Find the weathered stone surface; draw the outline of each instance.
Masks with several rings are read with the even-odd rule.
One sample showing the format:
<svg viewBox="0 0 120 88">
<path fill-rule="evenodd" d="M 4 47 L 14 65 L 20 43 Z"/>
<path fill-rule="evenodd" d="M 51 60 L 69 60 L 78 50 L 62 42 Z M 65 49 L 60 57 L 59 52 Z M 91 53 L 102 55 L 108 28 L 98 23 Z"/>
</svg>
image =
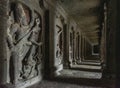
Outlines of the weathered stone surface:
<svg viewBox="0 0 120 88">
<path fill-rule="evenodd" d="M 27 88 L 105 88 L 103 87 L 98 87 L 90 86 L 86 86 L 74 84 L 66 83 L 62 82 L 58 82 L 52 81 L 53 82 L 45 80 L 44 81 L 40 83 L 33 86 Z"/>
<path fill-rule="evenodd" d="M 88 79 L 98 78 L 98 79 L 102 78 L 103 69 L 102 65 L 106 60 L 107 64 L 108 78 L 115 77 L 115 43 L 111 41 L 115 41 L 115 33 L 114 29 L 116 29 L 116 17 L 117 13 L 116 8 L 116 3 L 112 0 L 108 4 L 109 9 L 108 10 L 108 20 L 106 19 L 102 20 L 105 13 L 103 12 L 104 4 L 105 3 L 99 0 L 97 1 L 93 0 L 89 1 L 85 0 L 76 1 L 72 0 L 65 0 L 67 1 L 62 0 L 8 0 L 0 0 L 0 41 L 0 84 L 9 83 L 8 85 L 1 85 L 1 87 L 12 87 L 10 84 L 13 84 L 17 88 L 22 88 L 30 86 L 38 82 L 42 79 L 43 75 L 43 69 L 47 70 L 46 71 L 45 76 L 53 78 L 62 78 L 60 77 L 67 78 L 65 77 L 74 78 L 90 78 Z M 67 84 L 60 84 L 56 82 L 50 83 L 52 82 L 43 82 L 42 86 L 47 88 L 48 86 L 53 87 L 73 88 L 73 86 L 68 87 Z M 101 51 L 99 55 L 102 54 L 100 59 L 100 56 L 93 56 L 94 53 L 92 53 L 94 45 L 101 45 Z M 105 25 L 107 30 L 101 28 Z M 88 72 L 83 72 L 80 70 L 88 70 Z M 45 68 L 43 68 L 43 60 L 45 65 Z M 102 48 L 106 48 L 108 50 L 102 50 Z M 100 70 L 100 74 L 95 72 Z M 110 14 L 113 10 L 114 14 Z M 56 2 L 59 1 L 61 2 L 61 4 Z M 115 5 L 112 6 L 112 1 Z M 81 6 L 78 8 L 79 5 L 83 5 Z M 84 14 L 86 16 L 81 16 Z M 89 72 L 92 70 L 94 72 Z M 107 56 L 107 59 L 104 57 Z M 77 88 L 79 87 L 75 85 Z M 107 43 L 107 48 L 106 46 Z M 47 84 L 49 85 L 44 85 Z M 41 85 L 37 86 L 38 87 Z M 81 87 L 83 86 L 78 86 Z"/>
<path fill-rule="evenodd" d="M 43 51 L 44 53 L 43 47 L 44 37 L 43 18 L 44 14 L 42 9 L 39 4 L 39 0 L 35 0 L 35 2 L 31 1 L 28 1 L 26 4 L 26 0 L 10 0 L 8 3 L 8 0 L 1 0 L 0 3 L 0 12 L 1 10 L 0 17 L 1 21 L 0 22 L 0 36 L 1 34 L 0 43 L 0 84 L 7 83 L 11 83 L 17 87 L 19 87 L 24 86 L 22 87 L 29 86 L 31 82 L 31 84 L 39 81 L 42 79 L 42 71 L 41 73 L 42 66 L 43 60 L 42 62 L 43 56 Z"/>
<path fill-rule="evenodd" d="M 0 83 L 6 83 L 7 79 L 7 77 L 6 76 L 8 71 L 7 70 L 7 64 L 6 49 L 6 36 L 7 22 L 7 12 L 8 0 L 1 0 L 0 3 L 0 37 L 1 35 L 0 40 Z"/>
</svg>

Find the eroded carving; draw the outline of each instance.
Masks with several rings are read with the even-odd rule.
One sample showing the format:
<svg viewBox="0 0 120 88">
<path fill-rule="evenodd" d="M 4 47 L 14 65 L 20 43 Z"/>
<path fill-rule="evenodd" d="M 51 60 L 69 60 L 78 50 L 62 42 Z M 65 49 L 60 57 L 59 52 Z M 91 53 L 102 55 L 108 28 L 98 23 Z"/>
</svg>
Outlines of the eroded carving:
<svg viewBox="0 0 120 88">
<path fill-rule="evenodd" d="M 76 54 L 75 49 L 75 43 L 76 45 L 75 40 L 75 31 L 73 30 L 74 28 L 72 26 L 71 30 L 69 38 L 70 37 L 69 52 L 69 62 L 70 64 L 68 65 L 73 66 L 71 65 L 76 64 L 76 60 L 75 55 Z M 78 48 L 78 47 L 77 46 L 77 48 Z"/>
<path fill-rule="evenodd" d="M 74 59 L 73 54 L 73 34 L 74 33 L 70 32 L 70 39 L 69 52 L 69 59 L 70 67 L 72 65 L 73 57 Z"/>
<path fill-rule="evenodd" d="M 57 31 L 56 38 L 57 42 L 56 47 L 56 57 L 58 61 L 58 64 L 62 64 L 63 52 L 63 34 L 62 36 L 63 29 L 61 27 L 57 26 L 55 27 L 57 27 L 56 30 Z"/>
<path fill-rule="evenodd" d="M 75 57 L 76 64 L 80 62 L 80 53 L 79 55 L 80 49 L 80 40 L 79 31 L 76 35 L 76 59 Z"/>
<path fill-rule="evenodd" d="M 27 79 L 38 75 L 39 69 L 39 67 L 38 66 L 41 61 L 41 59 L 42 55 L 38 55 L 39 50 L 38 49 L 40 46 L 41 48 L 42 42 L 38 42 L 39 36 L 41 30 L 40 25 L 40 20 L 38 16 L 35 20 L 35 25 L 32 30 L 31 34 L 28 40 L 29 40 L 30 47 L 29 50 L 26 55 L 23 61 L 23 66 L 21 76 L 22 78 Z"/>
<path fill-rule="evenodd" d="M 41 22 L 40 16 L 37 12 L 33 11 L 32 11 L 28 8 L 24 6 L 24 5 L 20 3 L 16 3 L 14 9 L 11 9 L 9 16 L 8 22 L 7 37 L 7 43 L 9 48 L 10 56 L 10 80 L 12 83 L 16 83 L 19 81 L 17 80 L 24 79 L 24 80 L 37 76 L 39 73 L 39 64 L 41 63 L 42 53 L 40 50 L 42 47 L 42 43 L 40 38 L 42 35 Z M 32 15 L 31 17 L 30 12 L 30 10 Z"/>
</svg>

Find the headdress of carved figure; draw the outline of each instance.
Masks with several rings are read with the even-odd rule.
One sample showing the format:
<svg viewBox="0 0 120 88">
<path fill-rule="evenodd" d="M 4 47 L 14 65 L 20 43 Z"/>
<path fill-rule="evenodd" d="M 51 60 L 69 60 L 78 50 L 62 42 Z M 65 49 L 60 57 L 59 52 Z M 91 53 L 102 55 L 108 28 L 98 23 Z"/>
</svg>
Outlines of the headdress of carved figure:
<svg viewBox="0 0 120 88">
<path fill-rule="evenodd" d="M 36 12 L 35 15 L 35 21 L 36 25 L 39 25 L 40 27 L 40 17 Z"/>
<path fill-rule="evenodd" d="M 21 24 L 24 25 L 28 25 L 26 14 L 22 4 L 21 3 L 17 3 L 15 9 L 15 11 L 16 15 L 15 13 L 16 17 L 16 21 Z"/>
<path fill-rule="evenodd" d="M 36 24 L 39 25 L 40 23 L 40 19 L 38 18 L 36 18 Z"/>
<path fill-rule="evenodd" d="M 13 24 L 14 23 L 14 19 L 13 12 L 11 10 L 8 15 L 9 15 L 8 18 L 8 22 L 7 20 L 8 27 L 10 27 L 12 23 Z"/>
</svg>

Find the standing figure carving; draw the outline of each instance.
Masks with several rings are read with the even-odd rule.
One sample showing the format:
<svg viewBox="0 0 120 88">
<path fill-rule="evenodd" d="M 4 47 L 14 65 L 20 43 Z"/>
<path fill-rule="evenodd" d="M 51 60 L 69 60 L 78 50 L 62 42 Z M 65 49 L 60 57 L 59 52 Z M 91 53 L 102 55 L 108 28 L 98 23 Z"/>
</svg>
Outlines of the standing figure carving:
<svg viewBox="0 0 120 88">
<path fill-rule="evenodd" d="M 69 52 L 69 61 L 70 67 L 72 65 L 73 55 L 73 36 L 71 31 L 70 34 L 70 39 Z"/>
<path fill-rule="evenodd" d="M 15 5 L 15 9 L 12 9 L 11 12 L 13 14 L 9 16 L 8 23 L 9 26 L 7 30 L 7 41 L 10 53 L 10 82 L 15 84 L 19 82 L 18 81 L 21 69 L 22 69 L 22 60 L 28 51 L 29 47 L 28 49 L 29 46 L 27 46 L 27 39 L 30 34 L 29 32 L 32 26 L 32 21 L 30 25 L 29 23 L 29 18 L 31 18 L 26 16 L 30 16 L 25 12 L 24 6 L 20 3 L 16 3 Z M 11 19 L 12 19 L 14 20 L 10 22 Z"/>
<path fill-rule="evenodd" d="M 56 52 L 56 57 L 58 61 L 58 64 L 61 64 L 62 62 L 63 53 L 62 48 L 62 41 L 63 43 L 62 38 L 62 29 L 61 28 L 57 26 L 57 34 L 56 39 L 57 39 Z"/>
<path fill-rule="evenodd" d="M 40 48 L 42 44 L 42 42 L 39 42 L 39 39 L 41 31 L 40 25 L 40 21 L 39 17 L 36 17 L 35 20 L 35 25 L 32 29 L 31 33 L 28 39 L 30 46 L 29 50 L 26 55 L 24 59 L 23 60 L 22 75 L 20 76 L 24 79 L 28 79 L 36 76 L 39 74 L 39 69 L 40 71 L 39 67 L 40 61 L 41 63 L 42 54 L 40 53 L 38 53 Z"/>
<path fill-rule="evenodd" d="M 72 50 L 72 46 L 70 44 L 69 49 L 69 61 L 70 67 L 72 65 L 72 61 L 73 57 L 72 58 L 73 51 Z"/>
</svg>

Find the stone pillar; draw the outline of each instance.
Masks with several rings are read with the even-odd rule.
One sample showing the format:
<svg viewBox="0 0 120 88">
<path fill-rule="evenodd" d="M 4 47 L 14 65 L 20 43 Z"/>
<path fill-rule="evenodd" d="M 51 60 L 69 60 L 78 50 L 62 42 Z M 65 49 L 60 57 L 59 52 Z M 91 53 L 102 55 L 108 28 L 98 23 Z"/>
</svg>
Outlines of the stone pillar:
<svg viewBox="0 0 120 88">
<path fill-rule="evenodd" d="M 51 4 L 53 3 L 55 5 L 57 4 L 54 2 L 49 1 L 51 0 L 45 0 L 45 6 L 46 8 L 49 12 L 48 24 L 49 26 L 48 31 L 49 29 L 49 36 L 46 35 L 49 41 L 49 52 L 48 50 L 49 54 L 49 58 L 48 56 L 49 62 L 49 66 L 47 62 L 47 67 L 48 67 L 50 71 L 48 72 L 50 72 L 49 77 L 53 78 L 53 77 L 55 74 L 55 69 L 56 71 L 55 64 L 55 25 L 54 27 L 55 23 L 55 15 L 56 17 L 55 12 L 55 8 L 53 8 Z M 48 76 L 48 73 L 47 74 Z"/>
<path fill-rule="evenodd" d="M 84 59 L 84 36 L 82 36 L 82 62 Z"/>
<path fill-rule="evenodd" d="M 106 50 L 107 48 L 106 53 L 106 67 L 105 74 L 106 72 L 106 77 L 113 78 L 115 78 L 116 70 L 116 58 L 115 60 L 116 56 L 115 58 L 116 52 L 115 48 L 116 48 L 115 44 L 116 36 L 115 38 L 116 34 L 117 24 L 117 18 L 118 20 L 117 15 L 117 0 L 108 0 L 107 5 L 107 27 L 106 34 L 107 32 L 106 37 Z M 117 61 L 118 63 L 120 62 L 118 61 Z"/>
<path fill-rule="evenodd" d="M 82 47 L 81 41 L 82 39 L 81 35 L 80 33 L 79 44 L 79 58 L 81 63 L 82 54 L 81 56 L 82 49 L 81 51 Z"/>
<path fill-rule="evenodd" d="M 75 34 L 75 57 L 74 62 L 76 65 L 76 61 L 78 57 L 78 36 L 76 32 Z"/>
<path fill-rule="evenodd" d="M 83 60 L 85 60 L 85 50 L 86 52 L 85 47 L 86 49 L 85 45 L 86 47 L 85 42 L 85 38 L 84 36 L 83 43 L 84 47 L 83 48 Z"/>
<path fill-rule="evenodd" d="M 78 39 L 78 59 L 81 63 L 80 56 L 80 46 L 81 48 L 80 43 L 80 34 L 79 32 Z"/>
<path fill-rule="evenodd" d="M 84 61 L 86 57 L 86 39 L 85 37 L 84 44 Z"/>
<path fill-rule="evenodd" d="M 75 60 L 77 60 L 75 62 L 79 60 L 79 33 L 77 32 L 76 36 L 75 40 L 76 38 L 75 42 L 76 40 L 76 56 Z"/>
<path fill-rule="evenodd" d="M 8 12 L 7 14 L 8 6 L 8 1 L 10 0 L 0 0 L 0 37 L 1 35 L 0 40 L 0 84 L 6 83 L 7 81 L 7 73 L 8 75 L 7 68 L 7 64 L 8 66 L 7 62 L 8 60 L 7 59 L 6 44 L 6 36 L 7 24 L 8 14 L 7 16 Z"/>
<path fill-rule="evenodd" d="M 102 33 L 100 47 L 100 51 L 101 61 L 104 65 L 105 67 L 106 61 L 106 32 L 107 26 L 106 28 L 107 24 L 107 7 L 105 2 L 104 4 L 104 21 L 102 25 L 103 26 L 102 29 Z"/>
<path fill-rule="evenodd" d="M 70 41 L 70 31 L 68 27 L 68 24 L 65 24 L 64 27 L 64 58 L 63 65 L 64 63 L 64 68 L 68 68 L 69 66 L 69 53 L 70 49 L 69 51 Z"/>
<path fill-rule="evenodd" d="M 73 64 L 75 64 L 76 54 L 76 42 L 75 35 L 75 31 L 73 31 Z"/>
<path fill-rule="evenodd" d="M 116 65 L 117 64 L 116 68 L 117 72 L 116 71 L 117 75 L 117 78 L 116 76 L 117 80 L 117 87 L 115 88 L 119 88 L 120 86 L 120 0 L 114 0 L 117 1 L 117 7 L 118 5 L 117 10 L 117 28 L 116 35 L 116 39 L 115 43 L 117 44 L 115 44 L 116 48 L 115 46 L 116 50 L 115 48 L 116 52 L 116 63 L 117 61 Z"/>
</svg>

